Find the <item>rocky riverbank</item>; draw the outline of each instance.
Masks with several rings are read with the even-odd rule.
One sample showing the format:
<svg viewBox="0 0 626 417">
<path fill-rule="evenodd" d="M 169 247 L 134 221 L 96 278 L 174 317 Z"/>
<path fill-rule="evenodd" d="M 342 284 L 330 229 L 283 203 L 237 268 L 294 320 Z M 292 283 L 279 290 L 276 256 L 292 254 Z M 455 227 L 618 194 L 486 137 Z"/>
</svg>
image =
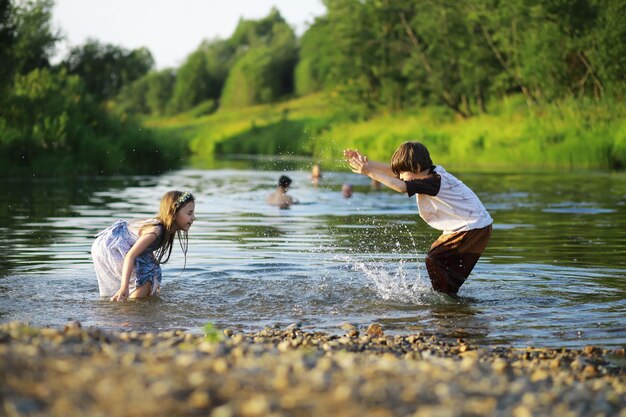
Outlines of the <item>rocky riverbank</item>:
<svg viewBox="0 0 626 417">
<path fill-rule="evenodd" d="M 418 335 L 385 336 L 380 326 L 370 326 L 366 333 L 349 324 L 343 327 L 344 336 L 301 331 L 294 325 L 282 331 L 268 328 L 256 333 L 245 333 L 209 331 L 206 337 L 175 331 L 159 333 L 115 332 L 81 328 L 79 322 L 71 322 L 63 329 L 33 328 L 21 323 L 0 323 L 0 416 L 205 416 L 218 417 L 241 416 L 378 416 L 450 417 L 455 416 L 613 416 L 626 417 L 626 372 L 623 349 L 609 350 L 588 346 L 581 350 L 551 349 L 478 348 L 459 340 L 455 343 Z"/>
</svg>

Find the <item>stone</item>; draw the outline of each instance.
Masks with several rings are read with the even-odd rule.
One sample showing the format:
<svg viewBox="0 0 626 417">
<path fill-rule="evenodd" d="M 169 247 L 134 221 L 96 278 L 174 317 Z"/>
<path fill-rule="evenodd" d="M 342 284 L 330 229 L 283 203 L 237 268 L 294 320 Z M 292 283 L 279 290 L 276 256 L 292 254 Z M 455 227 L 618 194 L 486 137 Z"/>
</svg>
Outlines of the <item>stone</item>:
<svg viewBox="0 0 626 417">
<path fill-rule="evenodd" d="M 368 327 L 365 333 L 367 335 L 371 337 L 380 337 L 384 336 L 384 334 L 382 326 L 378 323 L 373 323 L 368 326 Z"/>
<path fill-rule="evenodd" d="M 235 414 L 230 404 L 225 404 L 220 406 L 213 409 L 210 415 L 210 417 L 233 417 Z"/>
<path fill-rule="evenodd" d="M 255 417 L 256 416 L 264 416 L 268 413 L 270 406 L 265 396 L 258 394 L 254 395 L 242 405 L 241 409 L 242 415 L 247 416 Z"/>
<path fill-rule="evenodd" d="M 602 349 L 592 345 L 586 345 L 583 350 L 585 354 L 590 355 L 595 355 L 602 352 Z"/>
<path fill-rule="evenodd" d="M 81 323 L 77 320 L 71 320 L 66 323 L 64 327 L 64 330 L 66 333 L 71 331 L 81 329 L 82 327 Z"/>
<path fill-rule="evenodd" d="M 200 390 L 195 390 L 189 398 L 189 403 L 192 408 L 200 409 L 208 408 L 211 403 L 209 394 L 207 392 Z"/>
</svg>

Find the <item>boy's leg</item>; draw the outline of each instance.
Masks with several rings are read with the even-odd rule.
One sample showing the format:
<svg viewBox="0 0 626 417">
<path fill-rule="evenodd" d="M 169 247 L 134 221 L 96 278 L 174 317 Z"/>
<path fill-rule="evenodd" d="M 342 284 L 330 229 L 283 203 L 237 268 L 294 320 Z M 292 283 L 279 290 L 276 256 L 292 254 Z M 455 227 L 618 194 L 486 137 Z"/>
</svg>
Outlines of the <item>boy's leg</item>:
<svg viewBox="0 0 626 417">
<path fill-rule="evenodd" d="M 448 294 L 456 294 L 469 275 L 485 249 L 490 239 L 492 229 L 491 225 L 484 228 L 440 236 L 432 245 L 425 261 L 428 273 L 434 290 Z"/>
</svg>

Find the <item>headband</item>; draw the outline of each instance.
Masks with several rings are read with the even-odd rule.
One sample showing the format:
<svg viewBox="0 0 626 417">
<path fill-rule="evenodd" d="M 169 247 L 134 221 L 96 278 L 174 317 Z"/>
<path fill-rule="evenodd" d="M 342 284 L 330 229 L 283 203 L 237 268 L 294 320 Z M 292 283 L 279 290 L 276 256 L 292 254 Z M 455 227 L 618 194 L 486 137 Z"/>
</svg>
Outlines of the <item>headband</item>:
<svg viewBox="0 0 626 417">
<path fill-rule="evenodd" d="M 177 210 L 187 204 L 189 201 L 194 200 L 194 196 L 188 191 L 186 191 L 175 201 L 174 206 L 176 210 Z"/>
</svg>

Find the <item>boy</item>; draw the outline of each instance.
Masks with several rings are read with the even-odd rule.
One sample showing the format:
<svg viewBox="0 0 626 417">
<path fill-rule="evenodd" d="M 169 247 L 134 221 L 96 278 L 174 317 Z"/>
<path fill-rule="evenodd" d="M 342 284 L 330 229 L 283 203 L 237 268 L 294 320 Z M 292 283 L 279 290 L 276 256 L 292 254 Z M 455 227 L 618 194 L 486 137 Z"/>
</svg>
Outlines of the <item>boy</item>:
<svg viewBox="0 0 626 417">
<path fill-rule="evenodd" d="M 268 196 L 266 202 L 271 205 L 277 206 L 282 209 L 286 209 L 297 202 L 290 196 L 286 194 L 288 190 L 292 181 L 288 176 L 283 175 L 279 178 L 278 185 L 275 191 Z"/>
<path fill-rule="evenodd" d="M 442 235 L 432 244 L 426 258 L 426 267 L 434 290 L 451 295 L 456 295 L 459 289 L 467 278 L 490 240 L 493 220 L 479 199 L 466 185 L 439 166 L 433 165 L 427 148 L 419 142 L 404 142 L 394 153 L 391 159 L 391 165 L 372 161 L 355 150 L 345 150 L 343 155 L 347 158 L 353 172 L 365 175 L 398 192 L 407 193 L 409 197 L 416 194 L 419 214 L 431 227 L 442 231 Z"/>
</svg>

